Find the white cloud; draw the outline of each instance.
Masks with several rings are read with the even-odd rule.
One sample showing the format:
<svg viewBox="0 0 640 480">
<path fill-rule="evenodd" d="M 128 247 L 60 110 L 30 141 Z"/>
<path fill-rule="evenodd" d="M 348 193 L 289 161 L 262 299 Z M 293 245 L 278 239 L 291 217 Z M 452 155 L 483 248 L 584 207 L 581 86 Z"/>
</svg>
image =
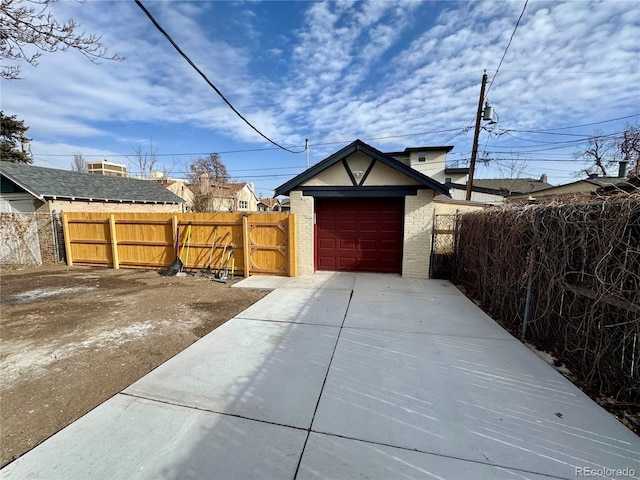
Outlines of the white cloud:
<svg viewBox="0 0 640 480">
<path fill-rule="evenodd" d="M 339 141 L 459 128 L 469 125 L 475 114 L 483 68 L 492 78 L 522 8 L 522 2 L 320 2 L 296 4 L 304 9 L 295 32 L 287 30 L 272 36 L 275 43 L 262 47 L 258 35 L 259 21 L 250 2 L 238 6 L 243 15 L 230 20 L 239 30 L 238 39 L 220 35 L 215 2 L 148 2 L 148 7 L 181 47 L 252 124 L 283 145 L 301 145 L 307 137 L 313 142 Z M 165 40 L 133 2 L 54 3 L 55 12 L 78 19 L 86 31 L 104 32 L 103 41 L 111 50 L 127 57 L 126 62 L 94 65 L 75 52 L 44 55 L 39 68 L 25 68 L 25 81 L 2 83 L 2 108 L 6 113 L 20 116 L 49 151 L 56 148 L 69 152 L 93 138 L 102 145 L 111 141 L 114 151 L 143 137 L 140 132 L 111 129 L 110 123 L 127 124 L 155 123 L 166 128 L 172 125 L 210 130 L 212 138 L 261 145 L 265 142 L 241 121 Z M 533 2 L 529 4 L 503 64 L 488 96 L 500 115 L 500 128 L 550 128 L 611 118 L 640 112 L 640 49 L 637 40 L 640 29 L 640 11 L 628 2 Z M 447 141 L 456 132 L 390 140 L 387 145 L 395 149 L 418 143 L 431 144 Z M 456 152 L 468 152 L 471 134 L 462 134 L 455 138 Z M 264 57 L 278 65 L 278 76 L 271 75 L 268 67 L 254 67 Z M 495 149 L 513 145 L 503 137 L 488 142 Z M 169 146 L 171 138 L 161 138 Z"/>
<path fill-rule="evenodd" d="M 69 170 L 74 158 L 74 154 L 80 153 L 84 156 L 85 160 L 91 161 L 96 160 L 106 160 L 118 163 L 128 164 L 129 163 L 127 158 L 109 150 L 65 143 L 47 143 L 34 140 L 31 146 L 31 150 L 36 164 L 43 167 Z"/>
</svg>

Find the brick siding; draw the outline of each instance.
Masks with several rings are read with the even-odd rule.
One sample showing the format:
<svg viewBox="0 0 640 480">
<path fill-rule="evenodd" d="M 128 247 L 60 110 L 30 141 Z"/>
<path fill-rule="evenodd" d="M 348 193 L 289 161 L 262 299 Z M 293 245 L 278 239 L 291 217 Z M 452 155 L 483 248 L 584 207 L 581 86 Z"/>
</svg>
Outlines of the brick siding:
<svg viewBox="0 0 640 480">
<path fill-rule="evenodd" d="M 427 279 L 429 274 L 429 261 L 431 249 L 431 239 L 433 223 L 433 190 L 419 190 L 416 196 L 410 195 L 405 197 L 404 241 L 403 250 L 402 276 L 409 278 Z"/>
<path fill-rule="evenodd" d="M 315 270 L 314 259 L 314 202 L 313 197 L 307 196 L 303 196 L 301 191 L 291 191 L 290 198 L 291 213 L 296 214 L 297 232 L 297 269 L 299 275 L 313 274 Z"/>
</svg>

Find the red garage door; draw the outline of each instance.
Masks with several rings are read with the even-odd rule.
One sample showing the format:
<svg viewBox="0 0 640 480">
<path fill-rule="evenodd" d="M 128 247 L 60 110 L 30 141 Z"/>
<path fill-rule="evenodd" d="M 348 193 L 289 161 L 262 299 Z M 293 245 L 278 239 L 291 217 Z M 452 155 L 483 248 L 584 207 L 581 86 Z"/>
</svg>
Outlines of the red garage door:
<svg viewBox="0 0 640 480">
<path fill-rule="evenodd" d="M 332 199 L 316 198 L 316 270 L 373 272 L 384 273 L 401 273 L 404 205 L 404 198 L 350 198 Z"/>
</svg>

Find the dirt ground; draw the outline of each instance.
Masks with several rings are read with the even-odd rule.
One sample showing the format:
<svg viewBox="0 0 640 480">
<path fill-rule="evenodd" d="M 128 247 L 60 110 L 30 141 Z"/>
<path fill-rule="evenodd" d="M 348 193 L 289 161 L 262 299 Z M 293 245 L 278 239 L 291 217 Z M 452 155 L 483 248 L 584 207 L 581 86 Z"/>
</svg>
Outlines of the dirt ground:
<svg viewBox="0 0 640 480">
<path fill-rule="evenodd" d="M 230 288 L 232 282 L 222 284 L 203 277 L 164 277 L 153 271 L 56 266 L 0 273 L 0 467 L 5 465 L 106 400 L 264 296 L 268 291 Z"/>
</svg>

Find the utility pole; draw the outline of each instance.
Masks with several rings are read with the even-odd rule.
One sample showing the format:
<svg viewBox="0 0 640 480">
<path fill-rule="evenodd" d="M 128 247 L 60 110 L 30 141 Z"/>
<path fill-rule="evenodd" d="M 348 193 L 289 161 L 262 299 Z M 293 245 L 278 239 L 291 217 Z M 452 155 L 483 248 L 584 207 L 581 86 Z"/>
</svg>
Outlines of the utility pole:
<svg viewBox="0 0 640 480">
<path fill-rule="evenodd" d="M 486 84 L 488 79 L 488 76 L 485 70 L 483 75 L 476 119 L 473 143 L 469 172 L 469 178 L 467 183 L 466 198 L 467 201 L 471 200 L 472 191 L 475 166 L 477 156 L 478 144 L 481 122 L 483 104 Z"/>
</svg>

